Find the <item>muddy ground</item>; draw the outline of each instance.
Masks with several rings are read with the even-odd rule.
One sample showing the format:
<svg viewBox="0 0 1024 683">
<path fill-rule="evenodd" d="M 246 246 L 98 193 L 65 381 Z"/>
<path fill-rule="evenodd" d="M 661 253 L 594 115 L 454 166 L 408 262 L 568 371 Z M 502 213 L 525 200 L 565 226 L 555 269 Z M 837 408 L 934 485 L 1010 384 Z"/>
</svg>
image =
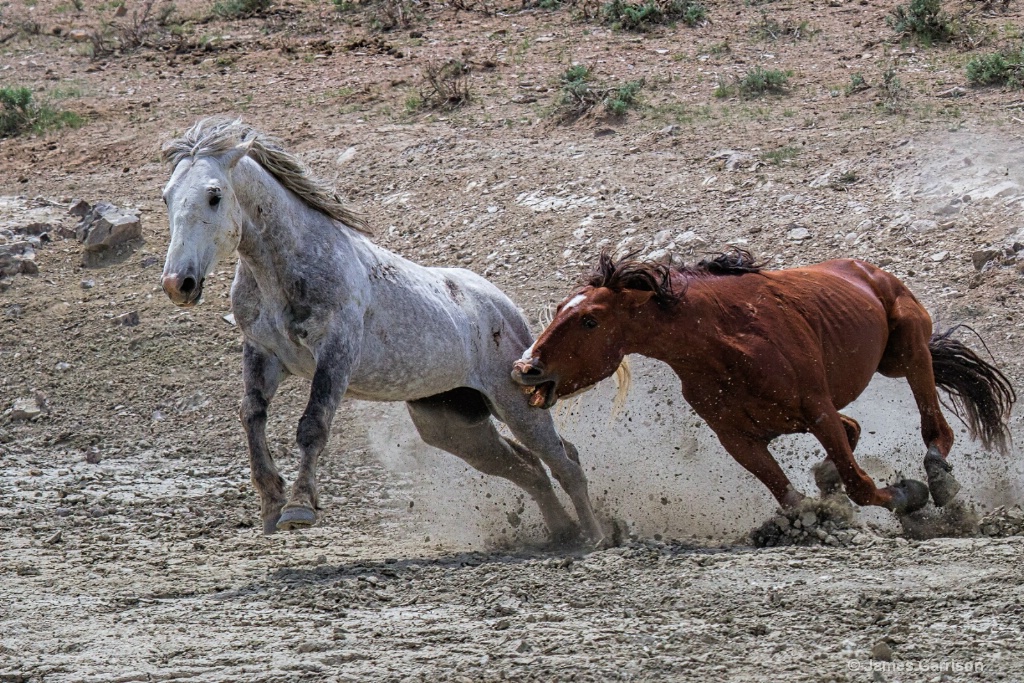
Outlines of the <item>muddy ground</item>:
<svg viewBox="0 0 1024 683">
<path fill-rule="evenodd" d="M 141 4 L 86 4 L 15 0 L 0 6 L 0 86 L 31 86 L 37 100 L 82 116 L 83 126 L 0 139 L 0 247 L 30 223 L 50 223 L 53 241 L 35 250 L 39 273 L 0 279 L 0 441 L 0 681 L 672 680 L 919 681 L 1024 679 L 1024 543 L 1019 535 L 912 540 L 889 515 L 865 510 L 836 546 L 753 548 L 746 535 L 775 514 L 768 492 L 727 458 L 678 397 L 671 376 L 641 363 L 631 401 L 619 418 L 609 417 L 610 389 L 603 387 L 558 415 L 563 430 L 578 442 L 601 514 L 621 528 L 622 546 L 596 552 L 544 548 L 536 514 L 508 486 L 475 475 L 449 456 L 417 445 L 400 406 L 344 404 L 320 470 L 324 519 L 309 532 L 262 537 L 236 413 L 240 392 L 240 337 L 226 320 L 232 263 L 220 265 L 199 308 L 175 310 L 157 285 L 167 238 L 158 145 L 208 114 L 234 114 L 277 136 L 370 218 L 378 242 L 422 263 L 468 267 L 496 281 L 536 323 L 607 244 L 678 251 L 688 258 L 739 243 L 783 268 L 846 255 L 873 260 L 905 280 L 942 324 L 970 323 L 1016 386 L 1020 387 L 1021 263 L 1024 140 L 1021 91 L 969 87 L 963 67 L 972 56 L 1019 43 L 1023 23 L 1019 3 L 945 3 L 980 27 L 980 47 L 900 43 L 886 23 L 889 0 L 815 2 L 707 0 L 709 23 L 628 33 L 580 17 L 579 8 L 460 11 L 441 4 L 412 4 L 410 26 L 380 32 L 372 8 L 339 13 L 329 2 L 279 2 L 256 16 L 223 20 L 205 2 L 187 1 L 138 48 L 97 55 L 89 37 L 130 19 Z M 921 474 L 917 415 L 901 384 L 880 382 L 852 410 L 865 427 L 859 458 L 878 481 Z M 1020 445 L 1005 457 L 982 452 L 959 430 L 952 460 L 979 515 L 1024 501 Z M 144 239 L 86 269 L 67 208 L 76 197 L 140 209 Z M 644 79 L 639 106 L 620 119 L 594 112 L 572 123 L 555 122 L 559 75 L 574 61 L 589 65 L 602 83 Z M 453 112 L 423 108 L 422 74 L 433 59 L 466 62 L 471 101 Z M 272 408 L 271 438 L 286 476 L 295 471 L 294 429 L 306 387 L 290 380 Z M 715 97 L 715 87 L 757 66 L 793 71 L 786 92 L 759 98 Z M 807 493 L 816 443 L 791 438 L 775 450 Z M 39 405 L 42 415 L 26 422 L 9 410 L 19 398 Z M 126 327 L 119 316 L 135 311 L 140 324 Z"/>
</svg>

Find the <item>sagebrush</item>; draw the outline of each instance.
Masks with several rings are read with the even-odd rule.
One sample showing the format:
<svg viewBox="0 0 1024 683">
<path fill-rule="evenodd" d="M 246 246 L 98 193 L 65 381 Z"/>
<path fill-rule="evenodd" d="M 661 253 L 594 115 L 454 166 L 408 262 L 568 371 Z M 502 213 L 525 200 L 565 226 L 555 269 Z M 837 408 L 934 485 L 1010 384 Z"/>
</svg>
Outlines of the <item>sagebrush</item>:
<svg viewBox="0 0 1024 683">
<path fill-rule="evenodd" d="M 56 109 L 45 103 L 40 104 L 35 101 L 31 90 L 25 87 L 6 87 L 0 87 L 0 138 L 14 137 L 26 133 L 42 133 L 48 130 L 66 127 L 79 127 L 83 119 L 75 113 Z"/>
</svg>

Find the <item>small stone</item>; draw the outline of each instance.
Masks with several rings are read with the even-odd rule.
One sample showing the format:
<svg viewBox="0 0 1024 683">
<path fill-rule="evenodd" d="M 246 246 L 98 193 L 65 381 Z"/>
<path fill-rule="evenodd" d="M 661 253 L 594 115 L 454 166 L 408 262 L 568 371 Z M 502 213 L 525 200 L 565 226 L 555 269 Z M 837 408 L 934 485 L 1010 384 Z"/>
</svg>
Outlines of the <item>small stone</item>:
<svg viewBox="0 0 1024 683">
<path fill-rule="evenodd" d="M 506 630 L 510 628 L 511 622 L 507 619 L 501 619 L 496 622 L 494 626 L 494 630 Z"/>
<path fill-rule="evenodd" d="M 139 325 L 140 319 L 137 311 L 131 311 L 119 315 L 114 318 L 116 322 L 121 325 L 130 327 Z"/>
<path fill-rule="evenodd" d="M 53 545 L 61 542 L 62 538 L 62 530 L 58 530 L 57 532 L 44 541 L 46 545 Z"/>
<path fill-rule="evenodd" d="M 787 234 L 788 239 L 796 241 L 801 241 L 810 238 L 811 234 L 807 228 L 801 227 L 793 227 Z"/>
<path fill-rule="evenodd" d="M 914 232 L 929 232 L 938 228 L 938 223 L 933 220 L 922 219 L 914 221 L 910 224 L 909 229 Z"/>
<path fill-rule="evenodd" d="M 984 249 L 973 252 L 972 257 L 972 262 L 976 270 L 981 271 L 985 266 L 988 263 L 999 256 L 1000 252 L 994 249 Z"/>
<path fill-rule="evenodd" d="M 871 654 L 871 658 L 876 661 L 892 661 L 893 652 L 889 644 L 884 641 L 879 641 L 872 647 Z"/>
<path fill-rule="evenodd" d="M 80 283 L 80 287 L 85 290 L 91 289 L 95 287 L 95 281 L 92 279 L 83 279 Z"/>
<path fill-rule="evenodd" d="M 223 316 L 222 315 L 222 319 L 230 325 L 235 327 L 236 321 L 233 313 L 230 313 Z"/>
<path fill-rule="evenodd" d="M 59 372 L 63 372 L 68 370 L 72 367 L 70 363 L 64 362 L 62 361 L 57 363 L 54 367 L 55 370 Z"/>
<path fill-rule="evenodd" d="M 11 419 L 16 421 L 21 420 L 25 421 L 34 420 L 41 416 L 43 411 L 35 399 L 23 398 L 19 398 L 14 401 L 10 415 Z"/>
<path fill-rule="evenodd" d="M 814 526 L 817 522 L 817 517 L 814 511 L 809 510 L 802 513 L 800 519 L 803 527 L 809 527 Z"/>
<path fill-rule="evenodd" d="M 949 255 L 949 251 L 941 251 L 934 254 L 930 257 L 933 262 L 941 262 L 947 259 Z"/>
</svg>

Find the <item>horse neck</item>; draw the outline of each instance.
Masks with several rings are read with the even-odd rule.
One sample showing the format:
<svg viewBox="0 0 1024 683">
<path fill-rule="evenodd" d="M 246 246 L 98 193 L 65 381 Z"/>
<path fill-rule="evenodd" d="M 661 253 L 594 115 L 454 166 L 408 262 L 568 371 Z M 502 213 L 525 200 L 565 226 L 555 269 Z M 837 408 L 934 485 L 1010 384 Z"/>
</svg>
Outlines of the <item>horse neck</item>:
<svg viewBox="0 0 1024 683">
<path fill-rule="evenodd" d="M 320 255 L 332 251 L 329 245 L 337 246 L 362 236 L 352 231 L 339 228 L 330 217 L 312 208 L 286 188 L 257 162 L 248 157 L 240 161 L 233 174 L 234 190 L 245 216 L 238 252 L 243 261 L 254 273 L 279 269 L 284 264 L 300 263 L 314 247 Z"/>
<path fill-rule="evenodd" d="M 644 305 L 630 323 L 625 345 L 627 354 L 639 354 L 663 361 L 675 367 L 688 366 L 701 367 L 716 342 L 708 332 L 718 328 L 725 313 L 715 293 L 716 277 L 704 278 L 687 278 L 685 293 L 675 305 L 665 308 L 652 301 Z"/>
</svg>

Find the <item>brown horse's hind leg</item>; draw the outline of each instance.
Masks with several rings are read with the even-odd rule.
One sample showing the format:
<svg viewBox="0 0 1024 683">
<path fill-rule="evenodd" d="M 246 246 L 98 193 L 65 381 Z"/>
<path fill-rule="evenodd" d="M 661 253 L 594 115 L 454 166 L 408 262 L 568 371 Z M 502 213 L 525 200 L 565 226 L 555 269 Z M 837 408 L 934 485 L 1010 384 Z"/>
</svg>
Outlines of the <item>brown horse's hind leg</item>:
<svg viewBox="0 0 1024 683">
<path fill-rule="evenodd" d="M 879 489 L 872 480 L 859 466 L 854 459 L 847 428 L 839 413 L 830 407 L 823 409 L 811 432 L 825 448 L 828 457 L 835 465 L 851 499 L 860 506 L 874 505 L 884 507 L 902 514 L 912 512 L 924 506 L 928 500 L 928 489 L 923 483 L 913 480 L 904 480 L 898 484 Z"/>
<path fill-rule="evenodd" d="M 719 439 L 725 448 L 739 464 L 757 477 L 769 490 L 783 508 L 792 508 L 806 497 L 795 489 L 771 453 L 766 442 L 744 436 L 718 433 Z"/>
<path fill-rule="evenodd" d="M 822 497 L 839 492 L 842 488 L 842 479 L 834 462 L 829 456 L 812 468 L 816 484 Z M 859 440 L 861 428 L 857 421 L 845 415 L 840 414 L 839 416 L 847 435 L 850 451 L 854 451 Z"/>
<path fill-rule="evenodd" d="M 889 377 L 906 377 L 921 416 L 921 432 L 927 451 L 924 464 L 933 501 L 938 508 L 947 504 L 959 493 L 960 485 L 951 473 L 952 466 L 945 462 L 954 440 L 954 434 L 943 416 L 937 392 L 929 344 L 932 323 L 926 311 L 915 301 L 901 297 L 893 308 L 890 318 L 895 323 L 879 371 Z"/>
<path fill-rule="evenodd" d="M 558 542 L 569 541 L 577 535 L 576 527 L 557 499 L 550 480 L 540 460 L 527 449 L 501 436 L 494 427 L 488 407 L 481 394 L 474 389 L 460 388 L 435 396 L 407 403 L 408 410 L 419 433 L 427 444 L 454 454 L 482 473 L 507 479 L 528 493 L 538 505 L 552 538 Z"/>
</svg>

